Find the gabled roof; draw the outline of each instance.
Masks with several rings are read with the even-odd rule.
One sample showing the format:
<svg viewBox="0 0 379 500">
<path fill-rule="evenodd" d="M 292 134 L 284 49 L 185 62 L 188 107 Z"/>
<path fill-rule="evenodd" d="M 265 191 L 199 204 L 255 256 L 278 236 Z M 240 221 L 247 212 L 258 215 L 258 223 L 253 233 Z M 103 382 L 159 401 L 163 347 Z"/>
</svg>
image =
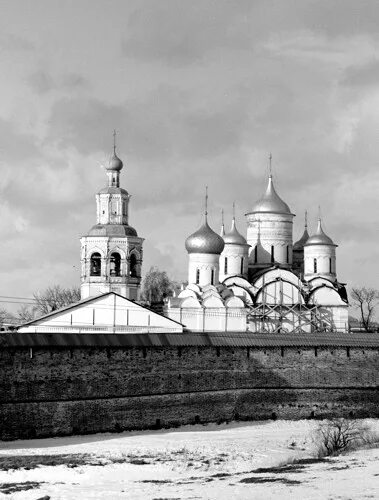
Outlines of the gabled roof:
<svg viewBox="0 0 379 500">
<path fill-rule="evenodd" d="M 111 291 L 104 294 L 100 294 L 96 296 L 86 298 L 47 314 L 33 320 L 29 322 L 21 324 L 16 328 L 21 328 L 34 325 L 38 325 L 42 322 L 46 320 L 51 319 L 65 312 L 72 310 L 77 309 L 84 305 L 91 303 L 112 295 L 121 299 L 140 308 L 148 311 L 153 314 L 155 314 L 181 326 L 185 326 L 180 323 L 149 308 L 125 297 L 115 292 Z"/>
</svg>

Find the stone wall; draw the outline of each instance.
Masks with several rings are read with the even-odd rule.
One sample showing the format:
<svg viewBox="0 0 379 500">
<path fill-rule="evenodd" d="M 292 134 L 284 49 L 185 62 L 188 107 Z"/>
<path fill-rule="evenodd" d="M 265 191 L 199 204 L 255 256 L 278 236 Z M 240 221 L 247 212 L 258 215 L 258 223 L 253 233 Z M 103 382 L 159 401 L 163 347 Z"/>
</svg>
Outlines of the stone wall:
<svg viewBox="0 0 379 500">
<path fill-rule="evenodd" d="M 254 348 L 238 347 L 93 347 L 64 346 L 60 347 L 5 347 L 0 352 L 0 435 L 4 439 L 58 435 L 178 425 L 184 423 L 213 421 L 234 419 L 303 418 L 337 415 L 379 417 L 379 349 L 350 347 L 323 348 L 287 347 Z"/>
</svg>

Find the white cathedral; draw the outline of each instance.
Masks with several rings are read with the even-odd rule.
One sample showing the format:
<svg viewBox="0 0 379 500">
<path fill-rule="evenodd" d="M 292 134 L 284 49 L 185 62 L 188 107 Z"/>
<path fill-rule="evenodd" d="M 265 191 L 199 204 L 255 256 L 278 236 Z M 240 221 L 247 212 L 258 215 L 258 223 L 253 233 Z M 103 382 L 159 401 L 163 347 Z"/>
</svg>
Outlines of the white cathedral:
<svg viewBox="0 0 379 500">
<path fill-rule="evenodd" d="M 120 173 L 124 165 L 116 154 L 115 142 L 113 153 L 106 168 L 107 185 L 96 194 L 97 222 L 81 239 L 81 301 L 20 326 L 19 332 L 114 333 L 130 333 L 200 331 L 243 331 L 276 333 L 325 331 L 331 332 L 348 330 L 348 302 L 344 285 L 338 282 L 336 274 L 336 245 L 323 231 L 320 218 L 315 234 L 309 237 L 306 226 L 301 240 L 293 244 L 293 214 L 288 205 L 276 194 L 271 173 L 263 196 L 246 215 L 247 227 L 246 239 L 237 230 L 234 215 L 230 231 L 225 233 L 223 223 L 220 236 L 209 227 L 206 208 L 202 227 L 187 238 L 185 245 L 188 255 L 188 284 L 177 297 L 170 297 L 165 303 L 162 315 L 143 306 L 139 301 L 144 240 L 129 223 L 129 193 L 120 186 Z"/>
<path fill-rule="evenodd" d="M 334 331 L 346 331 L 348 327 L 348 303 L 345 286 L 338 282 L 336 272 L 336 244 L 324 233 L 320 217 L 316 232 L 309 237 L 306 221 L 304 232 L 300 240 L 293 244 L 293 214 L 288 206 L 277 194 L 270 173 L 266 190 L 262 198 L 254 204 L 250 212 L 246 214 L 247 230 L 246 240 L 237 230 L 234 215 L 230 231 L 225 233 L 223 223 L 220 235 L 211 229 L 207 220 L 207 208 L 205 212 L 204 222 L 201 228 L 187 238 L 185 245 L 188 255 L 188 285 L 177 297 L 169 299 L 164 311 L 167 316 L 184 324 L 188 330 L 213 331 L 291 332 Z"/>
</svg>

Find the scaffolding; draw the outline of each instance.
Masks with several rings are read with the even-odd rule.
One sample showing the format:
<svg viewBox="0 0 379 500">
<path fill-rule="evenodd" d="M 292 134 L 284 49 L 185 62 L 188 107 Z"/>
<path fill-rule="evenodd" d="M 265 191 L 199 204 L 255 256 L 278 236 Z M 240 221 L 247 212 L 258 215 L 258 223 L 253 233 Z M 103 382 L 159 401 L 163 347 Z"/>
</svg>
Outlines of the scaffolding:
<svg viewBox="0 0 379 500">
<path fill-rule="evenodd" d="M 301 292 L 299 291 L 296 302 L 294 296 L 287 295 L 283 286 L 283 279 L 277 278 L 274 282 L 268 283 L 262 287 L 262 291 L 261 302 L 254 304 L 250 304 L 247 318 L 250 330 L 255 332 L 270 333 L 302 333 L 323 332 L 334 332 L 343 329 L 345 325 L 337 325 L 333 317 L 333 310 L 329 307 L 303 303 Z M 274 293 L 268 292 L 268 285 L 274 285 Z"/>
</svg>

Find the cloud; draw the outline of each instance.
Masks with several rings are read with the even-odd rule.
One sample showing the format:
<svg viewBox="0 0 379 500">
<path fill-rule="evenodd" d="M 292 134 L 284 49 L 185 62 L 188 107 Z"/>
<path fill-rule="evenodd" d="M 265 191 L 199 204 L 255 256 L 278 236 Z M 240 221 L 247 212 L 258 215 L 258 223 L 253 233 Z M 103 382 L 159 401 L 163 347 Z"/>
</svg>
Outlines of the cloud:
<svg viewBox="0 0 379 500">
<path fill-rule="evenodd" d="M 21 36 L 10 33 L 4 32 L 0 34 L 0 50 L 7 51 L 17 51 L 22 52 L 27 51 L 31 51 L 35 50 L 35 46 L 32 42 Z"/>
<path fill-rule="evenodd" d="M 60 76 L 54 78 L 50 73 L 44 70 L 39 70 L 32 73 L 28 78 L 28 82 L 34 92 L 38 94 L 45 94 L 54 91 L 69 91 L 71 92 L 77 89 L 88 88 L 88 82 L 82 75 L 74 73 L 70 73 Z"/>
<path fill-rule="evenodd" d="M 245 17 L 252 9 L 250 2 L 240 1 L 237 10 L 231 3 L 220 0 L 215 8 L 214 2 L 195 2 L 187 3 L 184 14 L 182 3 L 174 1 L 165 1 L 158 3 L 144 3 L 129 16 L 126 31 L 122 44 L 122 54 L 134 60 L 162 62 L 170 66 L 180 67 L 196 63 L 203 62 L 208 52 L 225 48 L 242 47 L 242 40 L 251 37 L 246 27 Z"/>
<path fill-rule="evenodd" d="M 350 66 L 346 69 L 343 74 L 340 81 L 342 85 L 350 87 L 356 87 L 360 88 L 369 87 L 378 87 L 379 81 L 379 62 L 376 58 L 366 63 L 352 66 Z"/>
</svg>

